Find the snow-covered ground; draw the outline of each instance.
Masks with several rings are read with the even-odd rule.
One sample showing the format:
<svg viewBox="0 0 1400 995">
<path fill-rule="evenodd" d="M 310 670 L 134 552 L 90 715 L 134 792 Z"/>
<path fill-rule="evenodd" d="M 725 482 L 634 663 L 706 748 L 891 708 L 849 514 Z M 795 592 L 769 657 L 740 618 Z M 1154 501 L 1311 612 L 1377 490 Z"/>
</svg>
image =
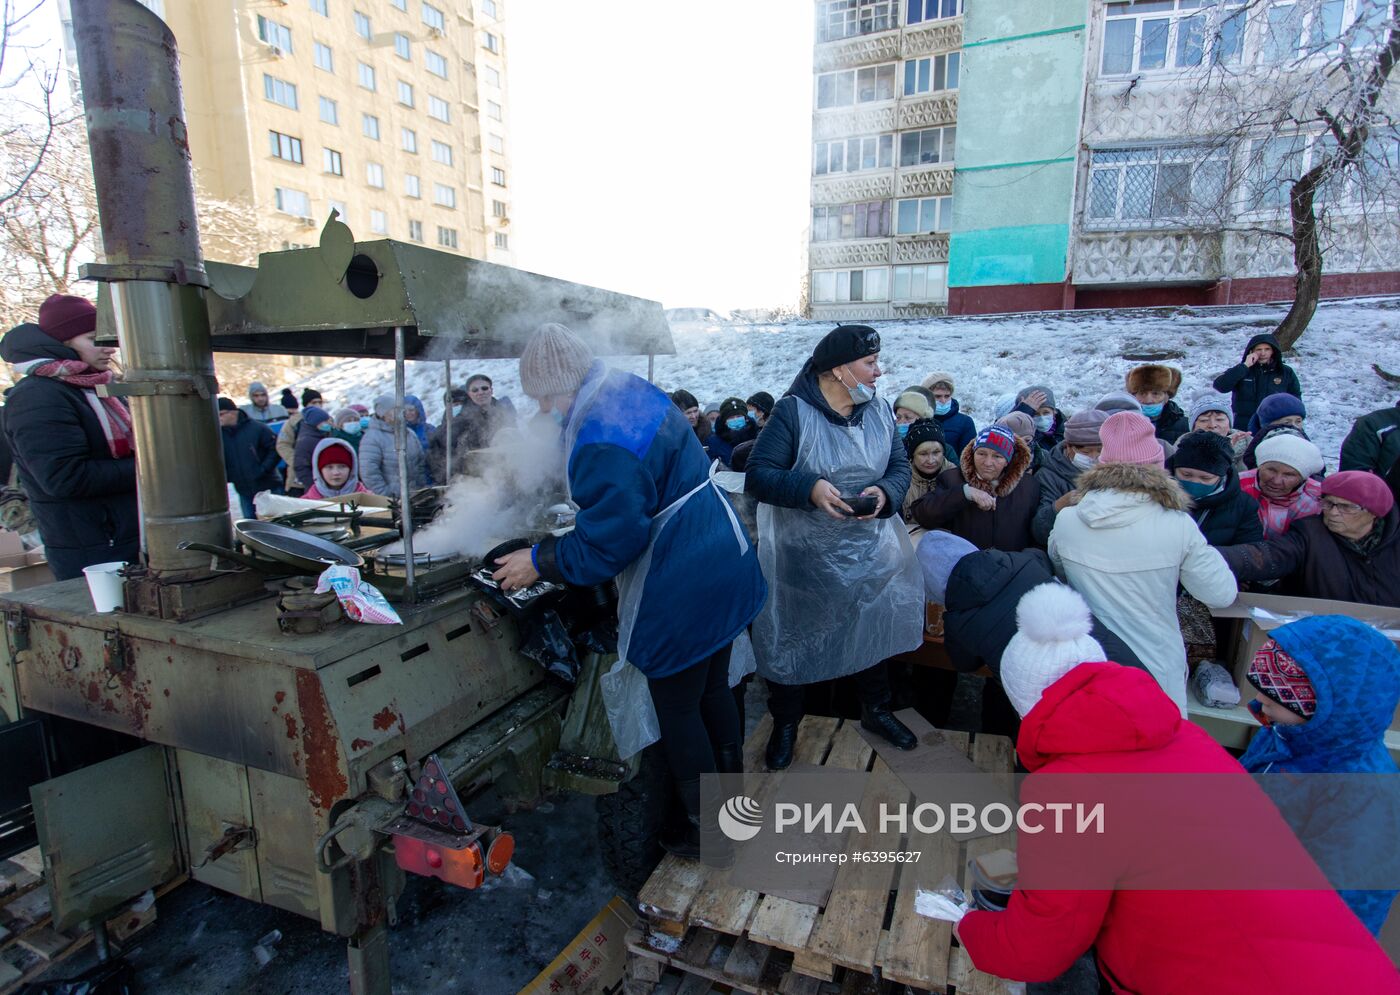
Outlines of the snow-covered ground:
<svg viewBox="0 0 1400 995">
<path fill-rule="evenodd" d="M 1137 362 L 1160 361 L 1180 366 L 1185 377 L 1177 400 L 1184 407 L 1222 371 L 1238 361 L 1248 337 L 1274 328 L 1286 309 L 1280 306 L 1193 308 L 1019 314 L 876 322 L 883 339 L 881 393 L 888 398 L 936 369 L 953 373 L 962 410 L 983 426 L 999 396 L 1034 383 L 1049 386 L 1066 415 L 1091 405 L 1107 391 L 1122 388 L 1124 375 Z M 1308 412 L 1307 429 L 1334 469 L 1341 442 L 1357 416 L 1395 403 L 1400 389 L 1374 373 L 1372 364 L 1400 373 L 1400 297 L 1324 302 L 1288 360 L 1301 379 Z M 685 387 L 704 403 L 765 389 L 779 397 L 832 322 L 796 321 L 778 324 L 736 324 L 715 332 L 676 335 L 677 355 L 656 357 L 655 380 L 667 391 Z M 303 383 L 318 387 L 333 406 L 370 400 L 393 389 L 393 363 L 379 360 L 349 360 L 323 370 Z M 512 396 L 520 410 L 532 410 L 521 395 L 516 361 L 495 359 L 474 365 L 454 362 L 454 380 L 460 384 L 474 371 L 492 377 L 498 396 Z M 444 369 L 440 363 L 408 363 L 408 390 L 422 398 L 434 424 L 441 420 Z M 614 365 L 646 375 L 646 357 L 610 358 Z"/>
</svg>

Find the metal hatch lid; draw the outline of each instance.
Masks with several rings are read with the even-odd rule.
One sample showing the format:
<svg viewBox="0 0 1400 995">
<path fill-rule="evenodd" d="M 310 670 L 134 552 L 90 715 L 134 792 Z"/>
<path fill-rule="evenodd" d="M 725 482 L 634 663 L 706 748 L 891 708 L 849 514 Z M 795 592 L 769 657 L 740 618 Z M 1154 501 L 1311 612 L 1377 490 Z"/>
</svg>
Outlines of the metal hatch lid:
<svg viewBox="0 0 1400 995">
<path fill-rule="evenodd" d="M 599 356 L 674 354 L 675 348 L 660 303 L 390 239 L 358 243 L 333 209 L 316 247 L 263 253 L 256 268 L 210 262 L 208 304 L 214 350 L 253 353 L 383 358 L 394 358 L 394 327 L 406 328 L 405 357 L 419 360 L 517 358 L 531 333 L 546 321 L 564 323 L 588 342 Z"/>
</svg>

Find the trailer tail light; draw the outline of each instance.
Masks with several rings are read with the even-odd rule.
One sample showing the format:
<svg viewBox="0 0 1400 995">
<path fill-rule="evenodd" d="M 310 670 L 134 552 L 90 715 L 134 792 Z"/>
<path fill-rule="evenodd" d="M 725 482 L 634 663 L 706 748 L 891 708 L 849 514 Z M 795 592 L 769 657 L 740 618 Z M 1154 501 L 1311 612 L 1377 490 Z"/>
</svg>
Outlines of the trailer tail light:
<svg viewBox="0 0 1400 995">
<path fill-rule="evenodd" d="M 393 837 L 396 863 L 405 872 L 438 878 L 449 883 L 470 889 L 480 886 L 484 879 L 485 863 L 479 843 L 473 840 L 464 847 L 458 849 L 397 833 Z"/>
<path fill-rule="evenodd" d="M 515 842 L 512 834 L 506 831 L 500 831 L 490 843 L 487 852 L 486 862 L 488 870 L 493 874 L 499 875 L 504 872 L 512 859 L 515 847 Z"/>
</svg>

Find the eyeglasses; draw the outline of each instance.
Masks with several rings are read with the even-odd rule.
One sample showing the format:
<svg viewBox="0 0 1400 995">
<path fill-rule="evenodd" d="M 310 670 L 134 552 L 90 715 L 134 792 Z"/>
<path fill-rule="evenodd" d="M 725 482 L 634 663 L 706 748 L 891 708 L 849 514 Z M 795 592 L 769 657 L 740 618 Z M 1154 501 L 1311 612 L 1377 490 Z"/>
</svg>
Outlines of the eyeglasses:
<svg viewBox="0 0 1400 995">
<path fill-rule="evenodd" d="M 1334 513 L 1343 517 L 1353 517 L 1365 510 L 1358 505 L 1347 503 L 1328 501 L 1325 500 L 1321 502 L 1321 506 L 1323 513 Z"/>
<path fill-rule="evenodd" d="M 474 394 L 485 393 L 491 393 L 493 389 L 491 386 L 473 386 L 469 392 Z"/>
</svg>

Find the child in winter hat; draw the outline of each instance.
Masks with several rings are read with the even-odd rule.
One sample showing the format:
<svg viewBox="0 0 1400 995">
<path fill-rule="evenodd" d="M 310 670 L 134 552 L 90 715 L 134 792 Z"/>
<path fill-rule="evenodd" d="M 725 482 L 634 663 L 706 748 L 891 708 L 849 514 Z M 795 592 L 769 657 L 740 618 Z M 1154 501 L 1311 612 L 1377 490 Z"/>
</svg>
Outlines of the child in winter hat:
<svg viewBox="0 0 1400 995">
<path fill-rule="evenodd" d="M 1165 457 L 1163 448 L 1156 438 L 1154 425 L 1148 418 L 1139 413 L 1128 411 L 1118 411 L 1105 420 L 1100 429 L 1102 448 L 1100 463 L 1123 463 L 1164 467 Z"/>
<path fill-rule="evenodd" d="M 1088 605 L 1078 593 L 1066 585 L 1051 581 L 1033 588 L 1023 596 L 1017 608 L 1017 631 L 1008 644 L 1001 659 L 1000 678 L 1006 694 L 1019 715 L 1024 718 L 1040 700 L 1046 689 L 1084 662 L 1101 662 L 1107 660 L 1103 648 L 1091 635 L 1092 619 Z"/>
</svg>

